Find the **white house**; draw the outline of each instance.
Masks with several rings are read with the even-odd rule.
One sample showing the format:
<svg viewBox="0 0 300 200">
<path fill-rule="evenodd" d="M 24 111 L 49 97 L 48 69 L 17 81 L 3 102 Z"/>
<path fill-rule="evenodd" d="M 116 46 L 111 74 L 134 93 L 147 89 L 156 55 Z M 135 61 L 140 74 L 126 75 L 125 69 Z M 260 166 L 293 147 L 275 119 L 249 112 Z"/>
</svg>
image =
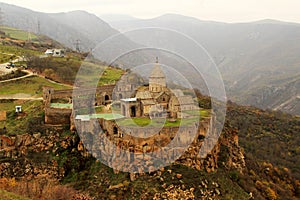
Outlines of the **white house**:
<svg viewBox="0 0 300 200">
<path fill-rule="evenodd" d="M 60 57 L 64 57 L 65 55 L 65 50 L 63 49 L 47 49 L 45 53 L 45 55 L 49 56 Z"/>
<path fill-rule="evenodd" d="M 52 56 L 54 52 L 54 49 L 47 49 L 45 53 L 45 55 L 51 55 Z"/>
</svg>

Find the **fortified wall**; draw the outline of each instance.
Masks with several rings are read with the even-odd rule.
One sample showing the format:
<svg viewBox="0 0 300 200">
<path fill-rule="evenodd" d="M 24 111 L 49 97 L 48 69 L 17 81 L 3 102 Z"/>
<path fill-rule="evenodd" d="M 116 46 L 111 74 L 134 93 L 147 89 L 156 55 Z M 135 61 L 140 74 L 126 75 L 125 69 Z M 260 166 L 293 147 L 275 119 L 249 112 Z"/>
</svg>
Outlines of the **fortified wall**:
<svg viewBox="0 0 300 200">
<path fill-rule="evenodd" d="M 76 103 L 76 108 L 84 108 L 89 107 L 86 105 L 91 105 L 92 103 L 96 106 L 100 105 L 104 105 L 111 102 L 112 98 L 112 92 L 115 86 L 113 85 L 106 85 L 95 88 L 97 89 L 88 89 L 80 88 L 65 90 L 55 90 L 51 87 L 43 87 L 43 99 L 45 107 L 45 124 L 56 125 L 70 125 L 72 120 L 71 117 L 72 112 L 72 108 L 61 108 L 51 107 L 51 103 L 61 102 L 62 101 L 71 105 L 73 104 L 72 99 L 73 95 L 79 96 L 83 97 L 81 101 L 77 100 Z"/>
<path fill-rule="evenodd" d="M 162 160 L 167 163 L 176 160 L 176 163 L 185 165 L 199 170 L 204 169 L 209 172 L 211 172 L 218 168 L 218 160 L 221 146 L 225 144 L 233 147 L 236 151 L 229 163 L 226 163 L 227 167 L 233 167 L 240 169 L 244 167 L 244 160 L 242 152 L 239 146 L 236 133 L 231 133 L 225 137 L 218 138 L 215 134 L 215 130 L 212 126 L 214 117 L 204 119 L 199 123 L 186 127 L 165 127 L 161 128 L 125 127 L 119 126 L 117 121 L 113 121 L 101 119 L 93 119 L 86 121 L 76 120 L 77 125 L 76 127 L 85 146 L 92 155 L 97 158 L 101 158 L 107 161 L 106 165 L 113 166 L 114 169 L 131 171 L 133 170 L 142 172 L 154 170 L 154 165 L 157 166 L 156 161 Z M 168 147 L 169 143 L 175 143 L 175 145 Z M 103 150 L 110 153 L 104 155 Z M 100 124 L 101 130 L 98 129 Z M 204 153 L 205 151 L 205 155 L 200 155 Z M 116 160 L 112 159 L 118 157 Z"/>
<path fill-rule="evenodd" d="M 213 121 L 216 120 L 214 114 L 210 117 L 201 119 L 201 121 L 188 126 L 152 127 L 143 127 L 121 126 L 118 124 L 118 120 L 92 119 L 86 120 L 76 120 L 76 129 L 81 138 L 84 149 L 88 150 L 90 154 L 97 158 L 104 158 L 109 166 L 117 170 L 138 171 L 142 172 L 147 171 L 153 171 L 158 162 L 163 161 L 167 163 L 172 162 L 183 164 L 198 170 L 203 169 L 209 172 L 213 171 L 218 167 L 220 150 L 222 146 L 230 147 L 228 159 L 222 163 L 230 168 L 233 167 L 239 169 L 243 168 L 245 164 L 242 152 L 238 144 L 238 137 L 236 132 L 229 130 L 219 138 L 213 126 Z M 67 90 L 57 90 L 47 87 L 43 88 L 43 97 L 45 105 L 45 124 L 54 125 L 71 125 L 71 129 L 75 131 L 72 114 L 72 108 L 56 108 L 51 106 L 51 103 L 56 103 L 62 101 L 73 105 L 72 98 L 74 94 L 79 97 L 75 104 L 76 109 L 85 108 L 92 103 L 96 106 L 103 105 L 111 103 L 113 91 L 116 85 L 106 85 L 95 89 L 85 89 Z M 116 157 L 121 159 L 114 160 Z"/>
</svg>

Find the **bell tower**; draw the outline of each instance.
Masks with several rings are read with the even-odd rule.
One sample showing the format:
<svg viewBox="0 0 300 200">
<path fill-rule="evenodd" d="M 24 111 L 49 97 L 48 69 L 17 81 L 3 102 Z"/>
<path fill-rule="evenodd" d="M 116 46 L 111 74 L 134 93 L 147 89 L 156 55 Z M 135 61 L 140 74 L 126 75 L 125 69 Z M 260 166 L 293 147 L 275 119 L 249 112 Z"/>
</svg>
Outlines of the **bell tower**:
<svg viewBox="0 0 300 200">
<path fill-rule="evenodd" d="M 159 93 L 165 90 L 163 89 L 166 88 L 166 79 L 165 75 L 160 66 L 158 62 L 158 56 L 156 59 L 156 62 L 152 71 L 149 78 L 149 91 L 153 93 Z"/>
</svg>

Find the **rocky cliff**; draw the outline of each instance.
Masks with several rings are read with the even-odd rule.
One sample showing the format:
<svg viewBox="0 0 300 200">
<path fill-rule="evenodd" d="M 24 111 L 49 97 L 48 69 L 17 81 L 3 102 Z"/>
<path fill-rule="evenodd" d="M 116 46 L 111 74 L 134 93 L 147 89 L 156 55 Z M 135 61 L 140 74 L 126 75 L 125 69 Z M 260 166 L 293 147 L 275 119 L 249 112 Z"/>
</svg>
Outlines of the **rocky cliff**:
<svg viewBox="0 0 300 200">
<path fill-rule="evenodd" d="M 70 152 L 78 156 L 78 160 L 82 159 L 82 157 L 91 157 L 76 133 L 71 133 L 60 127 L 48 127 L 45 127 L 45 131 L 42 133 L 37 132 L 33 134 L 15 135 L 8 136 L 2 135 L 0 137 L 0 149 L 1 153 L 0 174 L 1 177 L 16 177 L 46 175 L 58 179 L 62 179 L 65 175 L 68 167 L 64 161 L 67 152 Z M 241 149 L 238 144 L 238 137 L 236 131 L 227 130 L 219 139 L 218 143 L 208 155 L 203 159 L 200 158 L 199 153 L 200 148 L 203 142 L 204 137 L 199 137 L 195 138 L 192 144 L 176 162 L 198 170 L 205 169 L 208 173 L 218 168 L 218 165 L 222 165 L 228 168 L 242 169 L 244 166 L 244 158 Z"/>
</svg>

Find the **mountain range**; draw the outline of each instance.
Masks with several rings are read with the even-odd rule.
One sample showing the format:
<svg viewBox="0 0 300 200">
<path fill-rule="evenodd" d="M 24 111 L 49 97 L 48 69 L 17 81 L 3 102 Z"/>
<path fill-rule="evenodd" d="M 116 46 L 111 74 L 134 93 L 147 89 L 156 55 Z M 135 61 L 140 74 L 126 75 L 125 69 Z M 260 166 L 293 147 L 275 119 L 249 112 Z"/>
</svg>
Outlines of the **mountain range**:
<svg viewBox="0 0 300 200">
<path fill-rule="evenodd" d="M 204 47 L 214 60 L 218 67 L 223 77 L 228 97 L 235 102 L 267 109 L 275 109 L 299 115 L 300 111 L 299 97 L 300 91 L 300 60 L 299 56 L 300 50 L 300 24 L 290 23 L 272 20 L 265 20 L 248 23 L 233 23 L 235 24 L 206 21 L 202 21 L 198 19 L 179 15 L 167 14 L 157 18 L 144 20 L 114 21 L 109 23 L 115 28 L 121 31 L 125 31 L 139 28 L 156 27 L 161 27 L 175 30 L 185 34 L 194 39 Z M 147 41 L 152 44 L 159 41 L 151 40 L 151 38 L 140 40 L 135 39 L 136 42 Z M 192 54 L 193 50 L 187 48 L 183 50 L 188 54 Z M 167 39 L 171 35 L 165 35 Z"/>
<path fill-rule="evenodd" d="M 225 23 L 199 20 L 195 18 L 172 14 L 168 14 L 152 19 L 136 19 L 131 17 L 115 16 L 106 16 L 109 24 L 93 14 L 83 11 L 74 11 L 66 13 L 59 13 L 53 14 L 37 12 L 12 5 L 0 3 L 4 18 L 3 24 L 25 30 L 46 35 L 58 41 L 73 50 L 80 39 L 80 50 L 89 51 L 106 39 L 121 32 L 134 29 L 152 27 L 160 27 L 177 31 L 186 35 L 201 44 L 215 62 L 223 78 L 228 98 L 235 102 L 246 105 L 253 105 L 260 108 L 279 110 L 300 116 L 300 24 L 270 20 L 265 20 L 247 23 Z M 121 52 L 127 49 L 134 49 L 151 45 L 163 45 L 171 51 L 176 46 L 180 46 L 183 53 L 192 57 L 195 53 L 189 45 L 185 45 L 166 31 L 159 41 L 146 34 L 140 34 L 138 38 L 133 34 L 119 35 L 117 48 L 108 50 Z M 134 56 L 127 56 L 118 64 L 129 65 L 136 65 L 141 63 L 154 61 L 153 57 L 158 54 L 154 51 L 143 51 Z M 170 56 L 160 54 L 164 61 Z M 167 43 L 172 39 L 172 45 Z M 174 59 L 169 63 L 175 63 Z M 192 77 L 193 72 L 189 72 Z"/>
</svg>

